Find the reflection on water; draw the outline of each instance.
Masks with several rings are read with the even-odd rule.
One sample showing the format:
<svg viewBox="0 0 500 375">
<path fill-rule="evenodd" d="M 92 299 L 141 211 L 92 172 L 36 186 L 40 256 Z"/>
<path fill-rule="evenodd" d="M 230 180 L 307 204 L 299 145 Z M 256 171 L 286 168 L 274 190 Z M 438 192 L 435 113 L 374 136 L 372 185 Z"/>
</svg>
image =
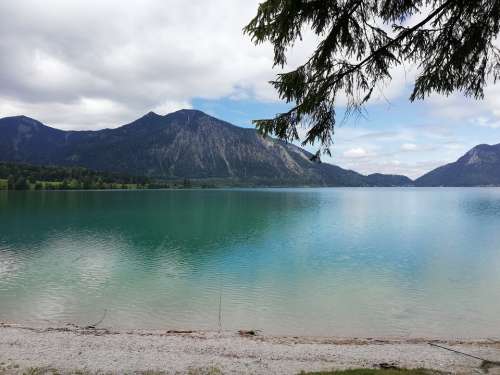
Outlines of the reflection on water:
<svg viewBox="0 0 500 375">
<path fill-rule="evenodd" d="M 65 192 L 0 192 L 0 319 L 16 321 L 89 324 L 98 320 L 106 309 L 107 315 L 103 325 L 119 328 L 172 328 L 217 329 L 219 296 L 222 296 L 222 322 L 225 329 L 255 328 L 269 333 L 350 336 L 385 336 L 492 337 L 500 335 L 500 189 L 301 189 Z"/>
</svg>

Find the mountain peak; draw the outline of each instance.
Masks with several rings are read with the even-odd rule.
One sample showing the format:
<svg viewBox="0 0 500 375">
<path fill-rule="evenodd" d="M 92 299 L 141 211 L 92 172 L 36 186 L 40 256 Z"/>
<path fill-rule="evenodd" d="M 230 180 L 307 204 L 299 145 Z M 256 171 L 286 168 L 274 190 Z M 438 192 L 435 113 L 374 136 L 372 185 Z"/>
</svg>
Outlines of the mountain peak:
<svg viewBox="0 0 500 375">
<path fill-rule="evenodd" d="M 197 119 L 201 115 L 206 115 L 202 112 L 197 110 L 189 109 L 182 109 L 162 116 L 153 111 L 147 113 L 141 117 L 128 124 L 122 126 L 121 128 L 128 129 L 141 129 L 155 127 L 161 127 L 167 124 L 169 119 L 175 119 L 180 120 L 183 122 L 190 122 L 196 117 Z"/>
<path fill-rule="evenodd" d="M 40 122 L 30 117 L 23 115 L 17 115 L 15 116 L 11 116 L 3 118 L 5 119 L 9 119 L 23 121 L 27 121 L 36 123 L 40 123 Z"/>
<path fill-rule="evenodd" d="M 208 121 L 208 122 L 220 124 L 224 122 L 217 119 L 199 110 L 195 109 L 182 109 L 177 111 L 170 113 L 164 116 L 164 118 L 182 125 L 191 129 L 195 131 L 199 127 L 207 124 L 207 120 L 215 120 L 213 121 Z"/>
<path fill-rule="evenodd" d="M 197 109 L 184 108 L 186 109 L 181 109 L 173 112 L 170 114 L 176 114 L 174 113 L 183 114 L 201 114 L 205 115 L 206 114 L 202 111 Z"/>
<path fill-rule="evenodd" d="M 181 117 L 185 118 L 189 121 L 191 119 L 193 119 L 200 116 L 208 116 L 207 114 L 199 110 L 195 109 L 180 109 L 182 110 L 175 111 L 166 115 L 165 117 Z"/>
<path fill-rule="evenodd" d="M 499 152 L 500 150 L 499 145 L 494 146 L 486 144 L 481 144 L 474 147 L 470 150 L 462 157 L 459 160 L 459 161 L 468 165 L 476 164 L 484 162 L 488 163 L 492 163 L 498 162 L 499 158 Z"/>
<path fill-rule="evenodd" d="M 23 115 L 16 115 L 18 116 L 14 116 L 6 117 L 1 119 L 1 122 L 7 124 L 8 126 L 12 126 L 25 125 L 36 128 L 45 127 L 47 127 L 39 121 L 27 116 Z"/>
<path fill-rule="evenodd" d="M 145 119 L 150 118 L 157 118 L 162 117 L 162 116 L 158 114 L 153 111 L 150 111 L 143 116 L 141 118 Z"/>
</svg>

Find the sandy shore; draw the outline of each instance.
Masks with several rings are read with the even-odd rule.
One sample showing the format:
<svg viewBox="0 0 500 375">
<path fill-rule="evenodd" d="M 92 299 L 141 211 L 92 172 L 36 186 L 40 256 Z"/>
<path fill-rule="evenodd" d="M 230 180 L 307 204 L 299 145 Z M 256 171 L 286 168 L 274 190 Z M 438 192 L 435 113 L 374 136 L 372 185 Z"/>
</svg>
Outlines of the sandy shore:
<svg viewBox="0 0 500 375">
<path fill-rule="evenodd" d="M 103 329 L 83 329 L 78 327 L 46 328 L 23 327 L 14 325 L 0 324 L 0 374 L 21 373 L 32 367 L 47 367 L 59 369 L 62 373 L 77 370 L 106 373 L 134 373 L 152 370 L 183 374 L 194 370 L 215 368 L 224 374 L 296 374 L 302 371 L 341 369 L 357 367 L 377 367 L 382 363 L 388 363 L 403 367 L 413 368 L 422 367 L 462 374 L 480 373 L 481 361 L 431 346 L 424 339 L 406 340 L 344 339 L 297 337 L 242 336 L 236 332 L 212 332 L 168 333 L 164 331 L 126 331 L 120 332 Z M 500 361 L 500 342 L 486 341 L 439 341 L 442 345 L 495 361 Z M 498 373 L 499 368 L 492 368 L 489 373 Z"/>
</svg>

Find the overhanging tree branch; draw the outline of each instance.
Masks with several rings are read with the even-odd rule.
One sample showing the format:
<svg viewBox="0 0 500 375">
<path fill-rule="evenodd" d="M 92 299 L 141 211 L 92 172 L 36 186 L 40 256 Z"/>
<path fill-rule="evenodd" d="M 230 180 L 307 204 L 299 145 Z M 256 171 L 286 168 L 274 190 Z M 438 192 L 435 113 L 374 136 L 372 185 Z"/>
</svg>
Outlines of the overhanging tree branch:
<svg viewBox="0 0 500 375">
<path fill-rule="evenodd" d="M 275 64 L 285 65 L 286 61 L 286 51 L 301 34 L 301 29 L 307 24 L 317 35 L 326 35 L 310 58 L 295 70 L 278 75 L 276 80 L 271 82 L 282 99 L 295 104 L 289 111 L 279 114 L 274 118 L 253 121 L 263 134 L 273 134 L 285 140 L 298 140 L 297 126 L 302 125 L 309 129 L 302 144 L 319 142 L 321 151 L 329 152 L 336 119 L 336 106 L 341 94 L 345 99 L 344 112 L 348 115 L 359 111 L 369 99 L 378 82 L 391 79 L 390 69 L 406 60 L 414 62 L 420 67 L 420 74 L 416 81 L 410 100 L 423 98 L 432 91 L 448 94 L 455 90 L 461 90 L 467 95 L 481 97 L 487 74 L 499 78 L 499 54 L 492 42 L 498 33 L 500 14 L 500 0 L 438 0 L 304 1 L 268 0 L 259 6 L 257 15 L 244 30 L 251 35 L 256 44 L 269 40 L 275 48 Z M 425 5 L 430 9 L 427 16 L 411 27 L 404 26 L 404 22 L 413 15 L 420 12 Z M 391 25 L 396 37 L 391 37 L 381 28 L 373 26 L 375 20 Z"/>
</svg>

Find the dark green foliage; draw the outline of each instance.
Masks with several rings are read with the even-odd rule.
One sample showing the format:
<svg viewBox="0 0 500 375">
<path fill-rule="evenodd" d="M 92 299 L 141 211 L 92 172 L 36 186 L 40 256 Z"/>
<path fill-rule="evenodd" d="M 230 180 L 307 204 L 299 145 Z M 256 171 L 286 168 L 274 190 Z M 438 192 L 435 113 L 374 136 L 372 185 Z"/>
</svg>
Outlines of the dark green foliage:
<svg viewBox="0 0 500 375">
<path fill-rule="evenodd" d="M 10 174 L 7 179 L 7 188 L 10 190 L 15 189 L 16 179 L 16 177 L 14 175 Z"/>
<path fill-rule="evenodd" d="M 135 185 L 144 185 L 152 183 L 148 178 L 144 177 L 130 176 L 117 173 L 105 172 L 99 172 L 79 167 L 42 166 L 38 166 L 26 164 L 8 163 L 0 162 L 0 179 L 7 179 L 7 188 L 10 190 L 26 190 L 31 188 L 35 190 L 48 189 L 48 190 L 59 189 L 63 190 L 72 189 L 91 189 L 120 188 L 124 186 Z M 165 184 L 155 184 L 164 188 Z"/>
<path fill-rule="evenodd" d="M 25 190 L 29 189 L 29 186 L 27 181 L 25 177 L 14 173 L 14 174 L 9 173 L 7 181 L 7 188 L 10 190 Z"/>
<path fill-rule="evenodd" d="M 185 178 L 183 181 L 183 188 L 191 188 L 192 186 L 191 181 L 189 179 Z"/>
<path fill-rule="evenodd" d="M 295 105 L 290 111 L 278 115 L 274 118 L 254 121 L 258 129 L 265 134 L 274 134 L 283 139 L 290 140 L 299 140 L 297 127 L 302 124 L 309 129 L 302 144 L 320 142 L 324 151 L 329 153 L 336 119 L 336 102 L 341 95 L 347 98 L 346 115 L 361 111 L 364 103 L 368 101 L 374 89 L 383 82 L 391 79 L 390 68 L 409 62 L 417 64 L 419 71 L 410 100 L 422 99 L 434 92 L 447 95 L 457 90 L 475 98 L 482 98 L 484 85 L 489 76 L 495 81 L 500 77 L 500 52 L 492 43 L 499 32 L 500 22 L 500 0 L 319 0 L 311 1 L 267 0 L 259 5 L 257 16 L 243 29 L 256 44 L 270 41 L 274 47 L 274 64 L 282 67 L 287 63 L 286 51 L 299 38 L 304 27 L 310 27 L 321 39 L 313 55 L 302 65 L 296 69 L 278 76 L 272 83 L 282 99 Z M 412 16 L 417 16 L 418 21 L 413 21 Z"/>
<path fill-rule="evenodd" d="M 20 176 L 18 177 L 17 178 L 14 187 L 15 190 L 25 190 L 29 189 L 29 186 L 25 177 L 21 176 Z"/>
<path fill-rule="evenodd" d="M 168 183 L 156 182 L 152 182 L 147 185 L 148 190 L 149 189 L 166 189 L 170 188 L 170 185 Z"/>
<path fill-rule="evenodd" d="M 65 178 L 59 186 L 61 190 L 65 190 L 69 189 L 69 185 L 66 179 Z"/>
</svg>

